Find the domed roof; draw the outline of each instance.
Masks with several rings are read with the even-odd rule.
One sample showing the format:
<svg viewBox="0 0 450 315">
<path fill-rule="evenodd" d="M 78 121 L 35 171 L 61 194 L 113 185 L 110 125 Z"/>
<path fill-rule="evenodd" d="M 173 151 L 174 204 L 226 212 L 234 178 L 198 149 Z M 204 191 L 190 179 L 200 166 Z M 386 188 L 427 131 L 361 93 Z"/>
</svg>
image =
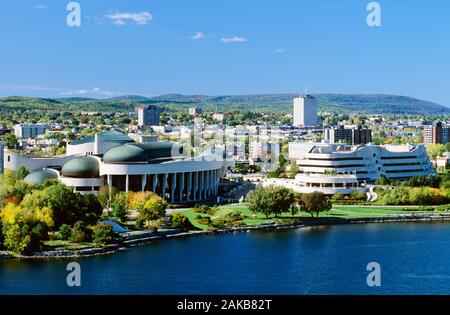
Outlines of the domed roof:
<svg viewBox="0 0 450 315">
<path fill-rule="evenodd" d="M 124 145 L 113 147 L 104 154 L 103 159 L 104 163 L 122 163 L 145 162 L 149 162 L 154 160 L 171 159 L 175 157 L 183 156 L 184 152 L 184 148 L 178 144 L 170 142 L 153 142 L 149 143 L 129 143 Z"/>
<path fill-rule="evenodd" d="M 24 178 L 24 182 L 25 182 L 32 185 L 40 185 L 44 183 L 47 179 L 57 179 L 58 177 L 57 173 L 53 171 L 49 170 L 42 170 L 31 173 Z"/>
<path fill-rule="evenodd" d="M 135 144 L 134 145 L 138 146 L 146 151 L 149 156 L 150 160 L 156 159 L 169 158 L 173 158 L 181 156 L 184 154 L 184 147 L 176 143 L 170 142 L 149 142 L 151 143 Z"/>
<path fill-rule="evenodd" d="M 81 157 L 75 158 L 67 162 L 63 167 L 61 173 L 64 177 L 81 178 L 99 178 L 99 166 L 98 162 L 95 158 L 87 156 Z"/>
<path fill-rule="evenodd" d="M 133 144 L 126 144 L 124 145 L 117 146 L 110 149 L 104 154 L 103 159 L 104 163 L 124 163 L 143 162 L 147 162 L 149 159 L 149 157 L 145 150 Z"/>
</svg>

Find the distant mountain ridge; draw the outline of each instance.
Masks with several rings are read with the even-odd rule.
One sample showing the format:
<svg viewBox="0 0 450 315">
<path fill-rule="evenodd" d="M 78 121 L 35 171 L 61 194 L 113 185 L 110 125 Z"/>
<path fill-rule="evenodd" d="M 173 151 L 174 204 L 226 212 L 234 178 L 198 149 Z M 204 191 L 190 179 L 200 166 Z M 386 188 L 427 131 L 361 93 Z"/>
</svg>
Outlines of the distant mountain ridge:
<svg viewBox="0 0 450 315">
<path fill-rule="evenodd" d="M 377 114 L 444 115 L 450 113 L 450 108 L 439 104 L 407 96 L 380 94 L 311 94 L 318 99 L 319 110 L 346 112 L 357 112 Z M 256 107 L 261 107 L 267 109 L 287 111 L 292 111 L 292 99 L 300 94 L 288 93 L 285 94 L 266 94 L 244 95 L 227 95 L 219 96 L 197 95 L 167 94 L 149 98 L 142 97 L 141 102 L 147 102 L 187 104 L 210 105 L 216 105 L 217 109 L 223 110 L 230 109 L 259 109 Z M 128 99 L 126 95 L 120 99 Z M 136 99 L 135 95 L 132 99 Z M 242 106 L 235 106 L 238 104 Z"/>
<path fill-rule="evenodd" d="M 262 112 L 269 112 L 278 111 L 292 113 L 292 100 L 300 94 L 286 93 L 284 94 L 225 95 L 216 96 L 169 94 L 151 97 L 136 95 L 127 95 L 105 99 L 86 98 L 82 97 L 58 98 L 36 98 L 15 96 L 0 98 L 0 111 L 33 109 L 81 111 L 132 111 L 137 104 L 156 104 L 163 107 L 169 111 L 186 111 L 187 107 L 194 106 L 202 107 L 206 111 L 248 110 Z M 413 115 L 445 115 L 450 114 L 450 108 L 439 104 L 406 96 L 379 94 L 311 94 L 318 99 L 319 110 L 348 113 L 386 114 Z"/>
</svg>

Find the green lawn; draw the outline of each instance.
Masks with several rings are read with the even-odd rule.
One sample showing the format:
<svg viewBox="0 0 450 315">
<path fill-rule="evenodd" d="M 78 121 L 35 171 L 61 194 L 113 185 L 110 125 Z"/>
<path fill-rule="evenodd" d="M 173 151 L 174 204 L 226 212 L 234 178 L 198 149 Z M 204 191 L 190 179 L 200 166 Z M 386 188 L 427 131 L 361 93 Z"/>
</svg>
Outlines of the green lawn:
<svg viewBox="0 0 450 315">
<path fill-rule="evenodd" d="M 93 245 L 92 243 L 71 243 L 70 241 L 56 240 L 47 240 L 49 241 L 44 241 L 43 245 L 50 247 L 63 247 L 66 249 L 75 250 L 82 249 L 90 247 L 94 246 Z"/>
<path fill-rule="evenodd" d="M 414 206 L 366 206 L 336 205 L 329 211 L 320 213 L 319 218 L 352 218 L 375 217 L 404 214 L 415 214 L 424 213 L 423 209 L 418 206 L 416 211 Z M 221 209 L 233 209 L 238 211 L 242 214 L 248 216 L 242 221 L 247 225 L 257 225 L 267 223 L 273 223 L 275 218 L 266 218 L 263 214 L 250 212 L 246 203 L 237 203 L 220 206 Z M 199 215 L 207 217 L 210 216 L 208 214 L 196 213 L 191 210 L 178 211 L 185 214 L 194 226 L 202 230 L 208 229 L 208 225 L 198 223 L 195 218 Z M 293 216 L 289 213 L 284 213 L 276 219 L 288 219 L 297 218 L 310 219 L 311 215 L 305 212 L 301 212 Z"/>
</svg>

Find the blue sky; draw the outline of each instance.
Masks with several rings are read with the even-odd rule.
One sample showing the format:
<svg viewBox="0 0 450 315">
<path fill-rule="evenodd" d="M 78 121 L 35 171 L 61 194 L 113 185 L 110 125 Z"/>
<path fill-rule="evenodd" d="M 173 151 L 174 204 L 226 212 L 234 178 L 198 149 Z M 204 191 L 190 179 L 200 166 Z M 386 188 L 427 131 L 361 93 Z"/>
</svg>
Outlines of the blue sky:
<svg viewBox="0 0 450 315">
<path fill-rule="evenodd" d="M 75 96 L 106 97 L 125 94 L 156 95 L 171 93 L 219 95 L 224 94 L 239 94 L 303 92 L 306 83 L 310 93 L 383 93 L 413 96 L 450 106 L 450 0 L 422 1 L 379 1 L 382 10 L 381 27 L 371 29 L 366 23 L 368 1 L 352 0 L 337 1 L 333 0 L 144 0 L 125 1 L 101 0 L 78 0 L 81 7 L 81 27 L 66 26 L 67 0 L 0 0 L 0 96 L 19 95 L 52 97 Z"/>
</svg>

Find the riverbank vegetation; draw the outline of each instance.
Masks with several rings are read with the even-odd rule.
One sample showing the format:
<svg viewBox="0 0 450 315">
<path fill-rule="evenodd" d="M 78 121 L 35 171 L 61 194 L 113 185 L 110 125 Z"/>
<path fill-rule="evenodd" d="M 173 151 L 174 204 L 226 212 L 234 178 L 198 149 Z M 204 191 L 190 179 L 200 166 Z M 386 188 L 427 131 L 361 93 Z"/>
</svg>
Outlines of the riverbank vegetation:
<svg viewBox="0 0 450 315">
<path fill-rule="evenodd" d="M 68 249 L 77 249 L 89 247 L 102 247 L 108 244 L 118 242 L 124 237 L 114 233 L 111 225 L 100 220 L 103 216 L 129 229 L 126 234 L 155 232 L 173 229 L 185 231 L 200 230 L 212 230 L 243 226 L 261 226 L 271 224 L 290 224 L 298 222 L 318 219 L 384 217 L 392 215 L 417 214 L 436 212 L 446 212 L 450 210 L 450 176 L 444 175 L 429 177 L 415 177 L 403 182 L 392 182 L 385 178 L 381 179 L 376 188 L 378 199 L 374 202 L 365 202 L 365 193 L 356 191 L 349 196 L 336 195 L 328 196 L 318 192 L 299 194 L 288 188 L 271 186 L 256 189 L 250 193 L 244 203 L 216 206 L 201 205 L 187 210 L 176 211 L 166 216 L 167 202 L 153 192 L 119 192 L 114 189 L 102 189 L 97 196 L 89 194 L 82 195 L 54 180 L 48 180 L 41 185 L 33 186 L 23 181 L 28 172 L 25 168 L 14 172 L 7 170 L 0 178 L 0 250 L 4 249 L 17 254 L 27 254 L 59 246 Z M 337 205 L 345 201 L 352 204 Z"/>
</svg>

